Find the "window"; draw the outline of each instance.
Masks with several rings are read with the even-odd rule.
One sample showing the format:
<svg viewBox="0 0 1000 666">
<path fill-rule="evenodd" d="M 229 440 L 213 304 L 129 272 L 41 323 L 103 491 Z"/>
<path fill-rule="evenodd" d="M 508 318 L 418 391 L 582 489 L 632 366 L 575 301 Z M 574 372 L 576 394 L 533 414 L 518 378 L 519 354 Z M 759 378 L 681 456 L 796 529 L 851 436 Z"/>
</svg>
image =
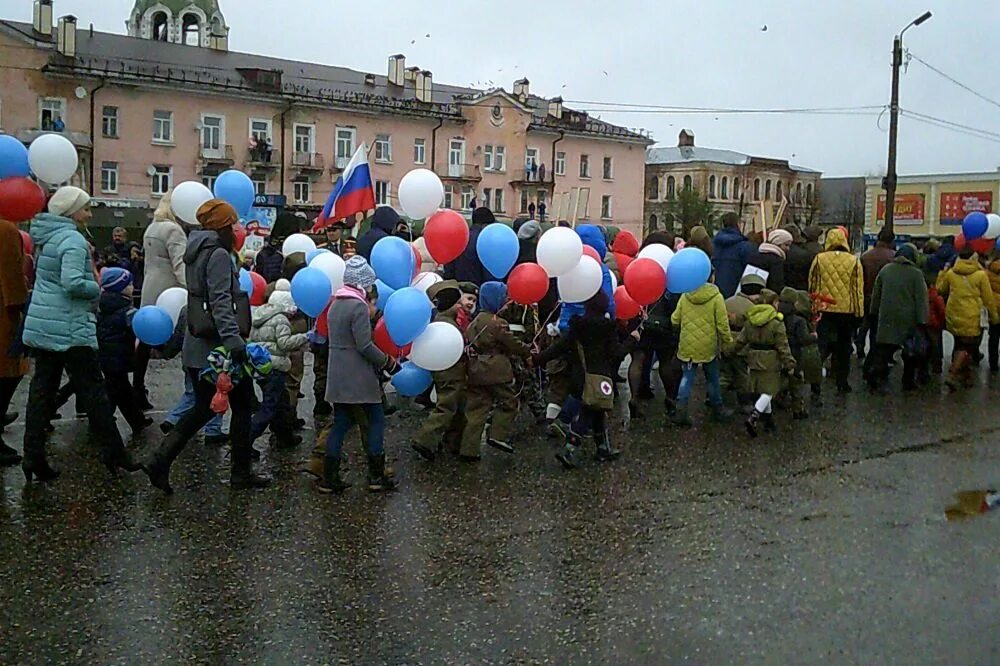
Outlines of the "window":
<svg viewBox="0 0 1000 666">
<path fill-rule="evenodd" d="M 201 32 L 198 15 L 191 13 L 183 15 L 182 22 L 182 43 L 189 46 L 200 46 Z"/>
<path fill-rule="evenodd" d="M 521 190 L 520 211 L 522 213 L 527 213 L 529 204 L 529 196 L 527 190 Z"/>
<path fill-rule="evenodd" d="M 217 175 L 203 175 L 201 179 L 202 184 L 210 190 L 214 191 L 214 186 L 217 179 Z"/>
<path fill-rule="evenodd" d="M 813 203 L 813 188 L 812 184 L 808 184 L 806 188 L 806 203 L 811 206 Z"/>
<path fill-rule="evenodd" d="M 781 181 L 777 181 L 776 186 L 776 197 L 775 197 L 777 201 L 781 201 L 783 192 L 783 185 Z"/>
<path fill-rule="evenodd" d="M 602 219 L 612 219 L 612 197 L 609 195 L 602 196 L 601 211 L 601 215 Z"/>
<path fill-rule="evenodd" d="M 39 128 L 46 131 L 63 131 L 57 128 L 56 123 L 64 124 L 65 120 L 65 101 L 60 98 L 41 98 L 39 102 Z"/>
<path fill-rule="evenodd" d="M 293 196 L 295 203 L 300 204 L 310 203 L 311 199 L 311 183 L 307 180 L 297 180 L 293 182 Z"/>
<path fill-rule="evenodd" d="M 580 178 L 590 178 L 589 155 L 583 154 L 580 157 L 580 163 L 579 174 Z"/>
<path fill-rule="evenodd" d="M 728 178 L 724 176 L 721 180 L 720 189 L 720 199 L 728 199 Z"/>
<path fill-rule="evenodd" d="M 603 162 L 603 180 L 612 180 L 614 176 L 613 175 L 613 158 L 609 157 L 604 157 Z"/>
<path fill-rule="evenodd" d="M 312 125 L 295 125 L 294 130 L 294 135 L 295 153 L 313 153 L 315 127 Z"/>
<path fill-rule="evenodd" d="M 444 207 L 449 209 L 453 208 L 453 198 L 454 194 L 452 185 L 445 185 L 444 190 Z"/>
<path fill-rule="evenodd" d="M 115 106 L 104 106 L 102 114 L 102 133 L 105 138 L 119 138 L 119 133 L 118 125 L 119 123 L 119 109 Z"/>
<path fill-rule="evenodd" d="M 566 172 L 566 152 L 556 152 L 555 167 L 554 173 L 560 176 L 564 176 Z"/>
<path fill-rule="evenodd" d="M 683 187 L 684 191 L 689 192 L 693 189 L 692 179 L 690 175 L 685 175 L 683 179 Z"/>
<path fill-rule="evenodd" d="M 173 142 L 173 112 L 157 110 L 153 115 L 153 131 L 152 142 L 159 143 L 169 144 Z"/>
<path fill-rule="evenodd" d="M 668 176 L 667 181 L 667 185 L 666 196 L 667 200 L 671 200 L 675 199 L 676 193 L 676 187 L 675 178 L 672 176 Z"/>
<path fill-rule="evenodd" d="M 161 11 L 154 14 L 152 18 L 152 40 L 165 42 L 169 40 L 169 20 L 167 14 Z"/>
<path fill-rule="evenodd" d="M 390 135 L 384 134 L 378 134 L 375 138 L 375 161 L 382 163 L 392 163 L 391 140 Z"/>
<path fill-rule="evenodd" d="M 171 189 L 172 183 L 172 167 L 160 165 L 154 166 L 155 172 L 152 178 L 152 187 L 151 191 L 153 196 L 163 196 Z"/>
<path fill-rule="evenodd" d="M 484 147 L 484 151 L 483 164 L 484 170 L 491 171 L 493 170 L 493 145 L 487 145 Z"/>
<path fill-rule="evenodd" d="M 483 192 L 483 196 L 482 205 L 488 208 L 491 206 L 491 198 L 492 190 L 489 188 L 484 188 Z"/>
<path fill-rule="evenodd" d="M 653 231 L 657 230 L 658 219 L 656 214 L 651 214 L 649 220 L 649 231 Z"/>
<path fill-rule="evenodd" d="M 375 200 L 377 205 L 390 205 L 391 186 L 391 182 L 377 180 L 374 184 Z"/>
<path fill-rule="evenodd" d="M 505 212 L 504 205 L 504 190 L 501 188 L 497 188 L 494 192 L 494 205 L 493 210 L 496 212 L 501 213 Z"/>
<path fill-rule="evenodd" d="M 336 168 L 345 169 L 355 151 L 356 128 L 337 128 L 336 133 L 336 144 L 335 148 Z"/>
<path fill-rule="evenodd" d="M 471 204 L 474 197 L 474 192 L 471 186 L 463 186 L 461 194 L 461 209 L 467 209 L 471 207 Z"/>
<path fill-rule="evenodd" d="M 101 167 L 101 191 L 104 193 L 113 194 L 118 192 L 119 167 L 117 162 L 103 161 Z"/>
<path fill-rule="evenodd" d="M 494 163 L 494 171 L 501 172 L 505 171 L 505 146 L 495 146 Z"/>
<path fill-rule="evenodd" d="M 708 198 L 715 198 L 716 190 L 716 177 L 712 174 L 709 179 L 708 194 Z"/>
<path fill-rule="evenodd" d="M 760 186 L 761 184 L 760 179 L 755 179 L 753 185 L 753 196 L 755 201 L 760 201 Z"/>
<path fill-rule="evenodd" d="M 253 183 L 254 189 L 256 195 L 266 195 L 266 180 L 261 178 L 253 178 L 251 182 Z"/>
<path fill-rule="evenodd" d="M 504 146 L 485 145 L 484 150 L 484 170 L 491 171 L 501 172 L 505 170 L 505 150 Z"/>
<path fill-rule="evenodd" d="M 802 197 L 803 193 L 802 182 L 796 184 L 795 195 L 794 199 L 796 204 L 802 204 Z"/>
<path fill-rule="evenodd" d="M 771 180 L 768 179 L 765 183 L 765 188 L 764 199 L 769 201 L 771 198 L 772 185 Z"/>
<path fill-rule="evenodd" d="M 201 119 L 202 125 L 202 149 L 220 156 L 225 142 L 224 135 L 224 119 L 222 116 L 203 114 Z"/>
<path fill-rule="evenodd" d="M 414 145 L 413 160 L 414 164 L 421 165 L 426 163 L 426 150 L 425 139 L 421 138 L 416 138 L 414 141 Z"/>
<path fill-rule="evenodd" d="M 654 177 L 647 184 L 647 191 L 646 196 L 647 200 L 657 200 L 659 193 L 659 183 L 658 179 Z"/>
<path fill-rule="evenodd" d="M 271 138 L 271 134 L 272 124 L 271 120 L 261 119 L 256 119 L 250 118 L 250 136 L 260 142 L 265 142 Z"/>
<path fill-rule="evenodd" d="M 734 199 L 740 199 L 741 195 L 741 189 L 740 180 L 737 176 L 733 180 L 733 195 Z"/>
</svg>

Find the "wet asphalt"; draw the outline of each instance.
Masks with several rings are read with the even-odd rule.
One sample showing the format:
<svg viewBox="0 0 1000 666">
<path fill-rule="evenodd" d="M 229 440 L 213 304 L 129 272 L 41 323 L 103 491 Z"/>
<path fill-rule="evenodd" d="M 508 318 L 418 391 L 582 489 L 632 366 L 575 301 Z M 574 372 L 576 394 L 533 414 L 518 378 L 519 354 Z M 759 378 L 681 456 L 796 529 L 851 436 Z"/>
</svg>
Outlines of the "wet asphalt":
<svg viewBox="0 0 1000 666">
<path fill-rule="evenodd" d="M 565 473 L 553 458 L 554 444 L 527 424 L 514 457 L 486 449 L 478 466 L 440 458 L 430 465 L 416 460 L 405 443 L 421 420 L 420 412 L 407 409 L 391 418 L 386 444 L 402 487 L 393 495 L 372 495 L 360 487 L 336 497 L 318 495 L 302 469 L 314 432 L 295 452 L 271 452 L 261 438 L 262 468 L 276 480 L 267 491 L 230 492 L 227 452 L 193 440 L 174 468 L 172 498 L 151 489 L 142 473 L 112 480 L 100 463 L 69 403 L 50 443 L 51 461 L 64 475 L 50 486 L 26 486 L 18 468 L 0 470 L 0 664 L 536 664 L 771 663 L 1000 664 L 1000 514 L 947 523 L 943 509 L 957 490 L 994 487 L 1000 482 L 1000 425 L 994 411 L 1000 383 L 982 372 L 979 388 L 949 396 L 937 384 L 915 394 L 827 396 L 810 422 L 792 422 L 787 412 L 777 414 L 780 431 L 751 442 L 738 422 L 679 431 L 669 426 L 656 399 L 627 432 L 619 418 L 613 439 L 625 454 L 616 462 Z M 153 404 L 169 408 L 182 389 L 178 366 L 153 363 L 150 379 Z M 357 437 L 353 437 L 347 472 L 356 483 L 365 476 Z M 161 438 L 155 426 L 135 442 L 136 453 L 146 452 Z M 3 436 L 19 449 L 23 424 L 16 423 Z M 311 423 L 311 400 L 305 399 L 299 410 Z M 23 414 L 26 381 L 14 402 Z"/>
</svg>

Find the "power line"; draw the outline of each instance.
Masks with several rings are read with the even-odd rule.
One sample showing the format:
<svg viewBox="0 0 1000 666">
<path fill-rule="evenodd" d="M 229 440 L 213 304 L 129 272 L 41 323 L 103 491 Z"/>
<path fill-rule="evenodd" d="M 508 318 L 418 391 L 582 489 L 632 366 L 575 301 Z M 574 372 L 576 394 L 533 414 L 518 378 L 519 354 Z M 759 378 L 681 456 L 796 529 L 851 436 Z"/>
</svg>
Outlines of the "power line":
<svg viewBox="0 0 1000 666">
<path fill-rule="evenodd" d="M 952 83 L 979 98 L 999 108 L 1000 108 L 1000 102 L 990 98 L 967 85 L 959 81 L 946 73 L 930 64 L 915 54 L 908 50 L 907 52 L 908 56 L 922 64 L 929 69 Z"/>
<path fill-rule="evenodd" d="M 778 108 L 737 108 L 715 107 L 691 107 L 667 105 L 595 101 L 591 100 L 567 100 L 567 104 L 595 107 L 614 107 L 624 109 L 646 109 L 664 112 L 685 113 L 739 113 L 758 114 L 781 113 L 830 113 L 872 111 L 878 111 L 884 108 L 885 104 L 860 106 L 820 107 Z M 611 112 L 611 109 L 602 109 L 602 112 Z"/>
<path fill-rule="evenodd" d="M 901 109 L 903 113 L 912 117 L 918 117 L 926 120 L 935 122 L 955 128 L 984 135 L 985 136 L 1000 140 L 1000 133 L 966 125 L 945 119 L 909 110 Z"/>
<path fill-rule="evenodd" d="M 960 128 L 963 127 L 947 121 L 941 122 L 931 117 L 901 110 L 901 115 L 914 121 L 979 139 L 993 142 L 1000 143 L 1000 136 L 992 133 L 982 133 L 978 130 L 972 131 Z"/>
</svg>

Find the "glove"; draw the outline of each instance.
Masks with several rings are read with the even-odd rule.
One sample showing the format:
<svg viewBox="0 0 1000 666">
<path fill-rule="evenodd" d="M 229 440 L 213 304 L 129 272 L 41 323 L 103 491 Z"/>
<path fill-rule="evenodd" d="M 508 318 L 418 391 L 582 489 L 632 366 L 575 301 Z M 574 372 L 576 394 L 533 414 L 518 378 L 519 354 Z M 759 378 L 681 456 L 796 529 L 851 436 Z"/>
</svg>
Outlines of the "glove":
<svg viewBox="0 0 1000 666">
<path fill-rule="evenodd" d="M 229 353 L 230 359 L 233 365 L 237 366 L 241 366 L 245 364 L 247 360 L 246 346 L 241 346 L 231 350 Z"/>
<path fill-rule="evenodd" d="M 559 337 L 559 330 L 558 325 L 552 323 L 546 324 L 546 330 L 547 334 L 551 337 Z"/>
</svg>

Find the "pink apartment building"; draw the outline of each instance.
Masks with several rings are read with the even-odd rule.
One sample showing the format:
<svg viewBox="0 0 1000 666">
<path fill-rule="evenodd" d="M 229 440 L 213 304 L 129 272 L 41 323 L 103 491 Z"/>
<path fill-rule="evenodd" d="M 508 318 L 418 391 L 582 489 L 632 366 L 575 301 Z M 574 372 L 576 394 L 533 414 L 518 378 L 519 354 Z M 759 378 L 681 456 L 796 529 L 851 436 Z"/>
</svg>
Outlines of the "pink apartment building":
<svg viewBox="0 0 1000 666">
<path fill-rule="evenodd" d="M 173 184 L 196 179 L 210 186 L 217 175 L 230 167 L 246 171 L 261 194 L 285 196 L 289 209 L 317 213 L 341 170 L 361 143 L 368 148 L 378 203 L 399 206 L 395 191 L 402 177 L 414 167 L 433 169 L 446 185 L 446 206 L 465 211 L 473 203 L 490 206 L 498 216 L 513 218 L 544 202 L 548 219 L 585 220 L 639 230 L 643 214 L 645 150 L 652 142 L 645 136 L 565 107 L 560 98 L 547 99 L 531 94 L 527 78 L 515 82 L 511 90 L 478 90 L 435 83 L 431 71 L 408 66 L 403 55 L 389 56 L 387 73 L 379 74 L 228 51 L 228 28 L 216 0 L 138 0 L 127 22 L 128 36 L 81 29 L 82 19 L 66 16 L 53 23 L 53 0 L 34 0 L 33 24 L 0 20 L 0 129 L 28 143 L 42 132 L 61 129 L 78 147 L 82 164 L 76 180 L 108 207 L 149 209 Z"/>
</svg>

